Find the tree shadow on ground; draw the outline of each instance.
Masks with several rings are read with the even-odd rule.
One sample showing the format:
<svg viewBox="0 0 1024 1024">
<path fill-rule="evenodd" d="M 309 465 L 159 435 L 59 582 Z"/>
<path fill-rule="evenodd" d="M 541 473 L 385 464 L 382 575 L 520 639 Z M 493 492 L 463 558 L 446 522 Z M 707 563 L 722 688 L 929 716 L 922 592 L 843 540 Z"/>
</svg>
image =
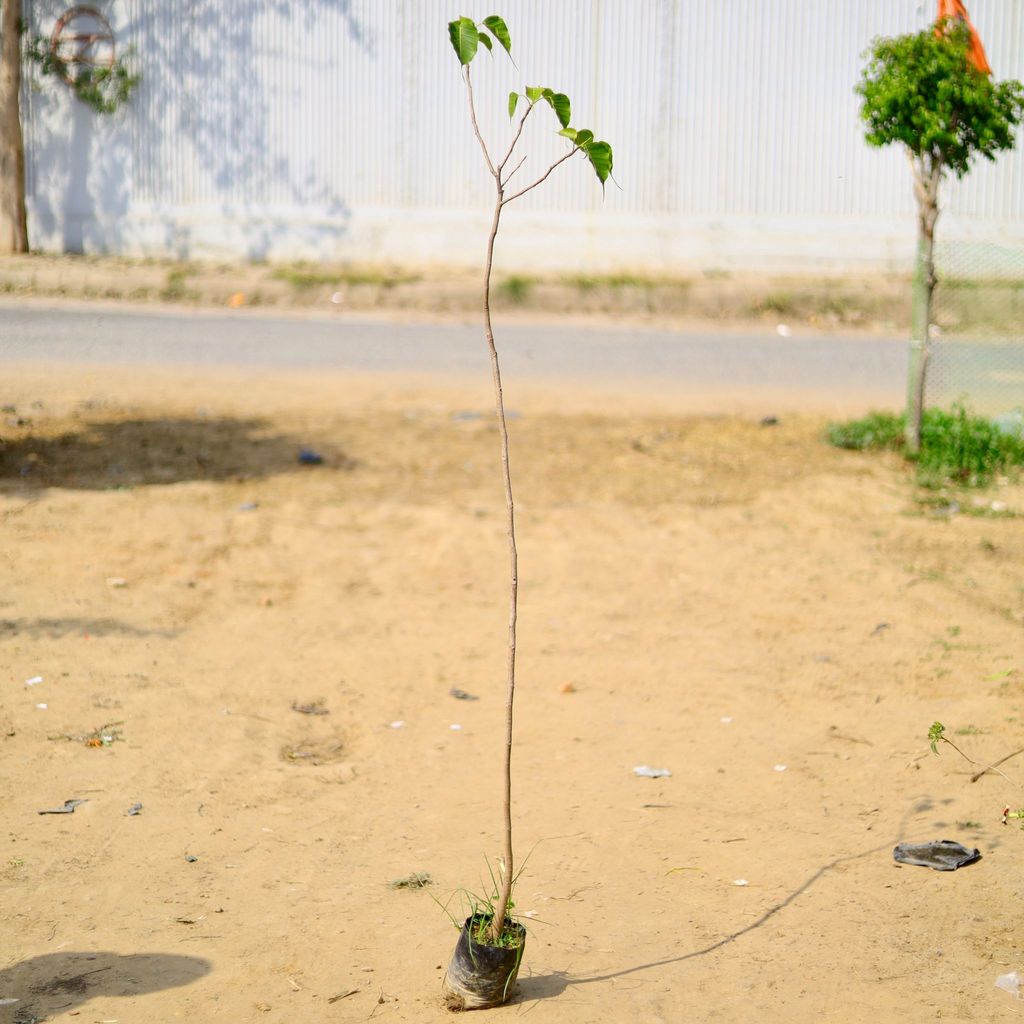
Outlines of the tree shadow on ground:
<svg viewBox="0 0 1024 1024">
<path fill-rule="evenodd" d="M 144 629 L 113 618 L 93 618 L 65 617 L 61 618 L 15 619 L 0 619 L 0 640 L 25 635 L 34 638 L 58 639 L 70 635 L 87 635 L 93 637 L 122 636 L 137 638 L 147 638 L 154 637 L 172 639 L 178 635 L 178 631 L 166 629 Z"/>
<path fill-rule="evenodd" d="M 300 454 L 307 445 L 298 439 L 272 432 L 267 422 L 257 418 L 175 418 L 170 417 L 89 422 L 55 436 L 22 435 L 0 441 L 0 492 L 58 487 L 88 490 L 104 490 L 195 481 L 245 480 L 294 471 L 308 471 L 319 468 L 351 469 L 355 463 L 341 451 L 316 447 L 324 462 L 319 467 L 302 464 Z"/>
<path fill-rule="evenodd" d="M 566 971 L 557 971 L 520 979 L 516 1002 L 528 1002 L 555 997 L 562 994 L 567 988 L 626 977 L 645 971 L 677 964 L 707 956 L 768 924 L 778 914 L 783 911 L 831 871 L 841 865 L 889 850 L 902 839 L 898 838 L 858 853 L 839 857 L 819 868 L 787 896 L 769 908 L 756 920 L 704 947 L 674 956 L 635 965 L 597 975 L 572 976 Z M 915 810 L 932 806 L 929 801 L 920 801 L 915 806 Z M 897 835 L 902 836 L 905 830 L 902 824 Z"/>
<path fill-rule="evenodd" d="M 0 1021 L 43 1020 L 54 1014 L 75 1008 L 96 997 L 133 996 L 190 984 L 209 973 L 211 965 L 207 960 L 195 957 L 159 953 L 126 955 L 101 951 L 97 952 L 64 952 L 39 955 L 0 970 L 0 999 L 17 999 L 15 1003 L 0 1007 Z"/>
</svg>

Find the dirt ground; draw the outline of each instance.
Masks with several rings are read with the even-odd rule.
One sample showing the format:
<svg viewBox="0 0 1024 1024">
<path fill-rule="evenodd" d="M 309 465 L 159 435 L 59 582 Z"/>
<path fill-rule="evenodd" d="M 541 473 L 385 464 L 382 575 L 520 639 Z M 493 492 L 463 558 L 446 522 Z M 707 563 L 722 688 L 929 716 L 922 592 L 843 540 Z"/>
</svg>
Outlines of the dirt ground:
<svg viewBox="0 0 1024 1024">
<path fill-rule="evenodd" d="M 445 1022 L 439 983 L 457 934 L 437 904 L 462 887 L 478 890 L 500 845 L 500 769 L 506 606 L 503 500 L 486 382 L 6 366 L 0 424 L 0 739 L 5 850 L 0 861 L 3 938 L 0 1022 Z M 515 756 L 516 846 L 526 863 L 516 898 L 531 932 L 515 1003 L 477 1018 L 580 1024 L 615 1022 L 999 1021 L 1024 1011 L 994 980 L 1024 966 L 1019 901 L 1024 890 L 1024 833 L 999 821 L 1003 806 L 1024 804 L 1023 788 L 993 773 L 972 784 L 972 767 L 947 747 L 933 757 L 925 733 L 936 718 L 969 756 L 984 765 L 1024 746 L 1024 517 L 1024 490 L 1011 483 L 938 510 L 917 502 L 910 477 L 897 462 L 829 449 L 819 441 L 823 417 L 792 412 L 764 427 L 755 408 L 730 417 L 651 396 L 557 395 L 508 383 L 520 534 L 520 679 Z M 894 843 L 946 838 L 981 848 L 981 861 L 951 874 L 894 864 Z M 390 884 L 417 871 L 435 884 L 415 891 Z M 671 769 L 666 779 L 636 777 L 639 765 Z M 1024 778 L 1024 757 L 1003 766 L 1010 779 Z M 42 815 L 71 799 L 85 800 L 70 814 Z M 322 465 L 299 464 L 303 447 L 323 455 Z"/>
</svg>

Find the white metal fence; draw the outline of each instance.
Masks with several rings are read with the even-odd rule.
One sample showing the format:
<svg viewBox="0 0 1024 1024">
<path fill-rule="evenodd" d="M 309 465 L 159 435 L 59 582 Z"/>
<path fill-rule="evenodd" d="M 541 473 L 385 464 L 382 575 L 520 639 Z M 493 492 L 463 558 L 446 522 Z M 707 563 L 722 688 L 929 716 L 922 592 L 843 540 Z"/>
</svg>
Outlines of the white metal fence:
<svg viewBox="0 0 1024 1024">
<path fill-rule="evenodd" d="M 446 22 L 462 12 L 481 19 L 492 8 L 419 0 L 99 0 L 121 47 L 134 49 L 143 80 L 129 108 L 111 118 L 98 117 L 51 83 L 26 90 L 30 226 L 35 244 L 45 249 L 262 258 L 316 257 L 375 262 L 471 264 L 478 260 L 489 183 L 467 125 L 459 68 L 447 40 Z M 516 267 L 677 272 L 705 269 L 910 269 L 915 241 L 909 175 L 901 154 L 868 149 L 863 140 L 853 88 L 872 36 L 919 29 L 934 15 L 934 0 L 559 0 L 507 0 L 498 6 L 512 32 L 517 69 L 501 56 L 478 55 L 474 72 L 484 129 L 495 140 L 506 133 L 505 100 L 509 89 L 540 83 L 567 91 L 574 101 L 574 123 L 592 127 L 615 146 L 617 181 L 603 197 L 582 161 L 512 209 L 498 259 Z M 950 187 L 940 232 L 949 238 L 1018 244 L 1024 237 L 1024 153 L 1017 151 Z M 974 0 L 971 7 L 998 77 L 1024 77 L 1024 5 L 1018 0 Z M 48 33 L 66 0 L 26 0 L 32 29 Z M 538 166 L 561 140 L 534 125 L 530 159 Z"/>
</svg>

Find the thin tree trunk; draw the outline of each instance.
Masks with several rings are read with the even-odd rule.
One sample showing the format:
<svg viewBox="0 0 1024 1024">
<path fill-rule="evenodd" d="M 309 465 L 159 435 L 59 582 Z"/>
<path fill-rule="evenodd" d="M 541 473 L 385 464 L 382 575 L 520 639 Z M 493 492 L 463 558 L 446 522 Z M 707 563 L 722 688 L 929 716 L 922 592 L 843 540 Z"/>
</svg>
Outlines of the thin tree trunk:
<svg viewBox="0 0 1024 1024">
<path fill-rule="evenodd" d="M 511 480 L 507 424 L 505 415 L 499 362 L 492 329 L 489 304 L 489 292 L 494 248 L 503 202 L 503 188 L 496 174 L 497 194 L 490 234 L 488 239 L 483 294 L 483 308 L 485 332 L 491 361 L 496 415 L 500 432 L 501 454 L 507 513 L 507 531 L 510 565 L 510 606 L 508 636 L 506 718 L 503 803 L 504 845 L 500 892 L 489 935 L 490 941 L 496 944 L 500 938 L 504 925 L 514 877 L 511 805 L 511 764 L 513 737 L 513 713 L 515 685 L 518 560 L 515 536 L 515 512 Z"/>
<path fill-rule="evenodd" d="M 934 260 L 934 228 L 938 212 L 937 203 L 928 196 L 919 212 L 919 230 L 914 285 L 912 335 L 908 381 L 907 419 L 905 436 L 908 452 L 915 455 L 920 448 L 928 363 L 931 353 L 929 336 L 935 283 Z"/>
<path fill-rule="evenodd" d="M 477 123 L 469 65 L 462 66 L 470 115 L 473 129 L 496 187 L 495 207 L 487 243 L 482 301 L 485 334 L 491 362 L 496 416 L 499 428 L 504 485 L 507 511 L 507 530 L 510 564 L 510 607 L 508 635 L 505 757 L 503 769 L 503 819 L 504 845 L 500 892 L 488 936 L 489 943 L 497 944 L 503 931 L 514 878 L 511 803 L 511 760 L 513 740 L 513 715 L 515 684 L 518 560 L 515 536 L 515 513 L 510 470 L 507 423 L 505 414 L 499 361 L 493 334 L 489 300 L 494 248 L 503 206 L 523 192 L 505 199 L 503 173 L 505 165 L 511 157 L 533 104 L 524 112 L 515 136 L 504 158 L 496 165 L 492 159 Z M 528 191 L 545 179 L 541 179 L 522 191 Z"/>
<path fill-rule="evenodd" d="M 908 373 L 907 410 L 905 436 L 907 451 L 916 455 L 920 448 L 927 370 L 930 354 L 930 329 L 934 288 L 936 281 L 934 269 L 934 232 L 939 212 L 938 195 L 943 173 L 943 164 L 933 154 L 915 154 L 908 149 L 907 155 L 913 175 L 915 195 L 918 207 L 918 239 L 913 292 L 912 335 Z"/>
<path fill-rule="evenodd" d="M 2 7 L 0 50 L 0 254 L 28 252 L 28 238 L 25 199 L 24 145 L 20 114 L 21 58 L 20 34 L 22 7 L 21 0 L 0 0 Z"/>
<path fill-rule="evenodd" d="M 496 186 L 495 206 L 487 244 L 483 290 L 483 311 L 485 334 L 491 361 L 496 415 L 499 427 L 504 486 L 506 496 L 510 575 L 510 606 L 508 636 L 505 756 L 503 770 L 503 808 L 504 844 L 500 889 L 487 939 L 490 944 L 498 944 L 503 931 L 515 876 L 513 852 L 511 802 L 512 775 L 513 717 L 515 689 L 518 561 L 515 533 L 515 511 L 511 479 L 507 423 L 505 414 L 499 361 L 492 329 L 489 299 L 495 242 L 503 206 L 542 184 L 556 168 L 581 150 L 575 145 L 561 157 L 553 162 L 539 178 L 511 195 L 505 197 L 505 185 L 522 165 L 523 159 L 505 176 L 504 169 L 512 156 L 534 103 L 530 103 L 522 115 L 511 143 L 503 158 L 497 164 L 491 157 L 477 121 L 469 65 L 464 64 L 463 71 L 470 117 L 474 132 Z"/>
</svg>

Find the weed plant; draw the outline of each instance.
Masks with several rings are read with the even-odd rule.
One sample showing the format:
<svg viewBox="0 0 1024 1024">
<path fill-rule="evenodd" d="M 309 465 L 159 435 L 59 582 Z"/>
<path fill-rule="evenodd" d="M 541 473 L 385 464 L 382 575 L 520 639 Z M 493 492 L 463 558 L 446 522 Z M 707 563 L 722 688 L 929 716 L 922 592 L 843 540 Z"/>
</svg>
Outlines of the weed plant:
<svg viewBox="0 0 1024 1024">
<path fill-rule="evenodd" d="M 497 916 L 502 894 L 502 884 L 488 861 L 487 867 L 490 879 L 489 887 L 476 892 L 460 887 L 443 903 L 431 894 L 432 898 L 438 904 L 457 930 L 461 930 L 464 919 L 469 921 L 471 938 L 478 944 L 510 949 L 521 947 L 525 936 L 525 929 L 520 921 L 514 916 L 516 903 L 510 894 L 507 898 L 504 909 L 501 932 L 496 936 L 493 929 L 493 922 Z M 451 904 L 456 898 L 460 901 L 462 909 L 462 920 L 451 911 Z M 520 866 L 513 879 L 513 888 L 525 867 L 529 854 Z"/>
<path fill-rule="evenodd" d="M 826 438 L 831 445 L 848 450 L 865 451 L 879 450 L 902 451 L 905 416 L 889 412 L 873 412 L 860 419 L 846 422 L 828 424 Z"/>
<path fill-rule="evenodd" d="M 905 439 L 906 414 L 874 412 L 859 420 L 830 424 L 826 432 L 828 442 L 837 447 L 861 451 L 895 451 L 916 462 L 918 482 L 924 486 L 938 486 L 949 481 L 965 486 L 985 486 L 996 475 L 1024 465 L 1024 436 L 1004 431 L 988 419 L 972 414 L 961 404 L 949 410 L 930 408 L 923 413 L 920 451 L 913 456 L 907 449 Z"/>
</svg>

